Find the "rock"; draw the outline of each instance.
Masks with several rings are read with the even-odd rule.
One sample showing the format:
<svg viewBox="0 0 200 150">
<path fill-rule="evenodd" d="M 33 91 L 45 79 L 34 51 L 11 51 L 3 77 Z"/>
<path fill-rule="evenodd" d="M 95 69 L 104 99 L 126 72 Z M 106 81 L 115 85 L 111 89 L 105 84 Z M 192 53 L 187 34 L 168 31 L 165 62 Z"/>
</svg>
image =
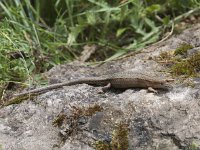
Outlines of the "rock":
<svg viewBox="0 0 200 150">
<path fill-rule="evenodd" d="M 109 149 L 118 149 L 116 148 L 127 149 L 142 150 L 144 149 L 149 150 L 156 149 L 169 150 L 190 149 L 188 148 L 198 149 L 200 142 L 200 119 L 199 84 L 194 88 L 186 86 L 175 86 L 169 91 L 159 91 L 158 94 L 154 93 L 150 93 L 145 89 L 134 89 L 120 90 L 112 89 L 104 93 L 99 93 L 99 87 L 92 86 L 85 84 L 66 86 L 60 89 L 50 91 L 39 96 L 33 100 L 27 100 L 19 104 L 14 104 L 0 109 L 0 149 L 7 150 L 16 149 L 39 150 L 45 150 L 49 149 L 58 150 L 80 150 L 85 149 L 92 150 L 96 148 Z M 141 71 L 154 72 L 158 75 L 168 76 L 171 74 L 159 74 L 166 67 L 152 59 L 147 59 L 157 57 L 161 53 L 175 49 L 183 43 L 187 43 L 196 46 L 200 46 L 200 26 L 196 26 L 183 32 L 182 34 L 175 36 L 159 45 L 153 45 L 133 56 L 113 62 L 109 62 L 97 67 L 89 67 L 81 65 L 65 64 L 54 67 L 50 71 L 46 73 L 50 81 L 61 81 L 75 79 L 87 76 L 94 76 L 121 71 Z M 194 81 L 198 82 L 198 78 L 194 78 Z"/>
</svg>

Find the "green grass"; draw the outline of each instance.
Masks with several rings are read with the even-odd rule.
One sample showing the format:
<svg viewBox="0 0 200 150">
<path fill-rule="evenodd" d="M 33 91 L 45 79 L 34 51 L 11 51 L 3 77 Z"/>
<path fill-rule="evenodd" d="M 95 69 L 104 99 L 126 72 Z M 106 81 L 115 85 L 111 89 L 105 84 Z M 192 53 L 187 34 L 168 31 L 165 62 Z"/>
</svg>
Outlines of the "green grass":
<svg viewBox="0 0 200 150">
<path fill-rule="evenodd" d="M 148 45 L 157 41 L 165 30 L 173 23 L 172 18 L 176 18 L 177 21 L 181 19 L 184 15 L 189 15 L 191 10 L 197 9 L 199 5 L 197 1 L 183 0 L 185 1 L 173 0 L 158 0 L 154 1 L 150 0 L 128 0 L 124 1 L 120 0 L 112 1 L 99 0 L 101 1 L 89 0 L 67 0 L 63 1 L 59 0 L 52 0 L 51 2 L 47 0 L 37 1 L 30 5 L 30 0 L 2 0 L 0 3 L 0 9 L 2 16 L 0 24 L 1 29 L 0 32 L 1 39 L 0 44 L 0 82 L 22 82 L 28 79 L 30 85 L 33 83 L 37 75 L 48 70 L 55 65 L 71 61 L 79 56 L 84 45 L 94 44 L 105 51 L 100 52 L 101 60 L 110 60 L 120 56 L 130 51 L 133 51 L 141 49 Z M 10 59 L 10 53 L 22 52 L 26 55 L 18 59 Z"/>
<path fill-rule="evenodd" d="M 29 75 L 30 71 L 27 67 L 31 66 L 31 62 L 23 57 L 19 59 L 12 59 L 11 57 L 12 53 L 17 52 L 22 52 L 22 51 L 28 55 L 29 50 L 30 52 L 30 47 L 28 42 L 24 39 L 23 34 L 23 32 L 16 32 L 12 27 L 6 20 L 0 23 L 0 25 L 1 30 L 0 31 L 1 40 L 0 43 L 0 80 L 7 81 L 7 82 L 14 81 L 21 81 L 23 80 Z"/>
</svg>

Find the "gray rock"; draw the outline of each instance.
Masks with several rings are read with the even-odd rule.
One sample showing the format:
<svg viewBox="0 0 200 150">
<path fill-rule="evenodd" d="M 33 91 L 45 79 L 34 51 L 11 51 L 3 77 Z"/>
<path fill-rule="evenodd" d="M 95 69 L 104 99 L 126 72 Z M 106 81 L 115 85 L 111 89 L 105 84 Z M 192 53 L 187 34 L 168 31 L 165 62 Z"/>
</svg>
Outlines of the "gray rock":
<svg viewBox="0 0 200 150">
<path fill-rule="evenodd" d="M 159 91 L 158 94 L 154 93 L 150 93 L 145 89 L 129 89 L 121 91 L 114 89 L 108 91 L 104 93 L 99 93 L 99 88 L 85 84 L 66 86 L 60 89 L 50 91 L 39 96 L 33 100 L 27 100 L 19 104 L 11 105 L 0 109 L 0 149 L 7 150 L 48 150 L 80 150 L 85 149 L 90 150 L 95 149 L 95 143 L 102 141 L 103 143 L 112 145 L 120 132 L 116 130 L 119 124 L 127 125 L 123 133 L 128 133 L 128 136 L 121 135 L 122 137 L 118 140 L 121 142 L 127 138 L 129 149 L 140 150 L 172 150 L 187 149 L 191 146 L 197 148 L 200 143 L 200 118 L 199 83 L 193 88 L 185 86 L 175 86 L 169 91 Z M 181 35 L 175 36 L 168 40 L 156 46 L 154 45 L 147 48 L 137 55 L 128 58 L 106 63 L 98 67 L 89 67 L 82 65 L 65 64 L 54 67 L 46 74 L 51 82 L 75 79 L 87 76 L 93 76 L 122 71 L 142 71 L 153 72 L 159 76 L 167 77 L 171 74 L 162 74 L 159 72 L 166 68 L 153 59 L 149 59 L 157 56 L 162 52 L 175 49 L 183 43 L 187 43 L 197 47 L 200 45 L 200 25 L 184 31 Z M 64 115 L 60 125 L 53 124 L 57 116 L 61 115 L 61 111 Z M 95 105 L 101 107 L 101 110 L 93 107 Z M 193 80 L 198 83 L 198 78 Z"/>
</svg>

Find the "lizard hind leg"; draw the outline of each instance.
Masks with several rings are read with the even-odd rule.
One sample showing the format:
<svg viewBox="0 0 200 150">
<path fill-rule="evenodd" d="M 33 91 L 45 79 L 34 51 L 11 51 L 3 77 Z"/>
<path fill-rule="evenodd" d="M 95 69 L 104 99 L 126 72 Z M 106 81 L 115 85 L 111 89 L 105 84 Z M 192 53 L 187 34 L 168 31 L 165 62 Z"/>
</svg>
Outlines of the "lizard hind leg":
<svg viewBox="0 0 200 150">
<path fill-rule="evenodd" d="M 153 87 L 148 87 L 148 91 L 151 92 L 156 93 L 154 94 L 158 94 L 158 91 L 152 88 Z"/>
<path fill-rule="evenodd" d="M 100 93 L 106 92 L 107 90 L 111 88 L 111 83 L 108 83 L 106 86 L 102 87 Z"/>
</svg>

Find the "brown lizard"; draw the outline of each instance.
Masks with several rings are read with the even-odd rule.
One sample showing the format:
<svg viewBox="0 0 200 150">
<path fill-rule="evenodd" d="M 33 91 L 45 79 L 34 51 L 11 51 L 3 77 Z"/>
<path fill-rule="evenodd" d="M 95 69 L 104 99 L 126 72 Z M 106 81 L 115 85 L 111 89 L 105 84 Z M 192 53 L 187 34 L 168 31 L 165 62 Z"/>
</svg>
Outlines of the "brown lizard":
<svg viewBox="0 0 200 150">
<path fill-rule="evenodd" d="M 64 86 L 68 86 L 78 84 L 83 84 L 83 83 L 91 85 L 98 85 L 110 87 L 117 88 L 125 88 L 123 89 L 132 88 L 154 88 L 150 90 L 157 89 L 168 89 L 172 86 L 168 83 L 168 80 L 161 79 L 157 77 L 151 75 L 133 72 L 123 72 L 121 73 L 115 73 L 98 77 L 88 77 L 81 79 L 59 83 L 54 84 L 39 88 L 27 91 L 17 94 L 14 95 L 17 96 L 21 96 L 29 94 L 42 93 L 43 93 L 50 90 L 60 88 Z"/>
</svg>

